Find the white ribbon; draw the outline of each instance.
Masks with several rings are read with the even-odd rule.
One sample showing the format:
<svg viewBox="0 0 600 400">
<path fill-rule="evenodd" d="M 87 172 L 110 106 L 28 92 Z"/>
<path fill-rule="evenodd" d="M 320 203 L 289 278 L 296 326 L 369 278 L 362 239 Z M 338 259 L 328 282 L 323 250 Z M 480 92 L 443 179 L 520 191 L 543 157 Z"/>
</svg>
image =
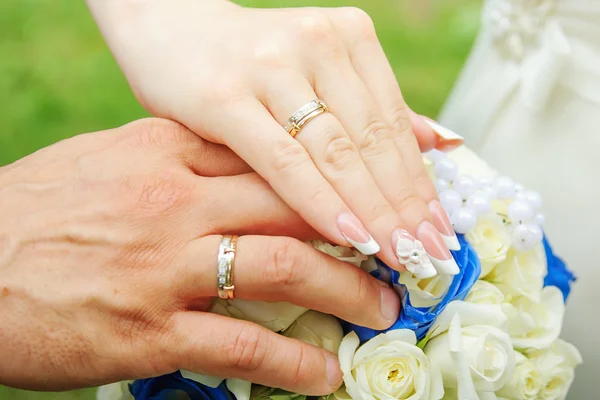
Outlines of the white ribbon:
<svg viewBox="0 0 600 400">
<path fill-rule="evenodd" d="M 521 86 L 520 94 L 525 105 L 533 110 L 538 111 L 544 108 L 549 98 L 557 83 L 563 74 L 572 52 L 571 46 L 562 28 L 555 20 L 551 19 L 546 24 L 543 34 L 540 38 L 540 47 L 526 54 L 523 60 L 521 70 L 521 78 L 520 82 Z"/>
</svg>

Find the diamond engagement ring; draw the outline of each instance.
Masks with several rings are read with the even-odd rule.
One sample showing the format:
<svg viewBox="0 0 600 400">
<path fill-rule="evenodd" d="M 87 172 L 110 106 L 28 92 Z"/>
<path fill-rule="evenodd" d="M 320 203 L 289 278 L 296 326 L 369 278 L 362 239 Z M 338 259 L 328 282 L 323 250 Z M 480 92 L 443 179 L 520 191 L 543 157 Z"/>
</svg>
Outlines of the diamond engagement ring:
<svg viewBox="0 0 600 400">
<path fill-rule="evenodd" d="M 292 137 L 295 137 L 308 122 L 317 116 L 328 111 L 328 106 L 321 100 L 317 99 L 307 103 L 297 110 L 289 119 L 284 128 Z"/>
</svg>

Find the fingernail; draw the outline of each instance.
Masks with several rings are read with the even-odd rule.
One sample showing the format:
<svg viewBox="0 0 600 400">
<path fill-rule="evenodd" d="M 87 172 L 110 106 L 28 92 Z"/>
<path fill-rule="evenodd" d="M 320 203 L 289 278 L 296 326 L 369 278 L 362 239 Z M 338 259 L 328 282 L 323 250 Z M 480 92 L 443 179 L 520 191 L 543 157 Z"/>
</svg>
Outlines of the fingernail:
<svg viewBox="0 0 600 400">
<path fill-rule="evenodd" d="M 428 205 L 430 210 L 435 228 L 439 231 L 446 246 L 451 250 L 460 250 L 460 244 L 446 212 L 441 203 L 437 200 L 432 200 Z"/>
<path fill-rule="evenodd" d="M 417 239 L 421 241 L 428 254 L 431 261 L 438 273 L 443 274 L 454 275 L 458 273 L 459 269 L 443 239 L 437 229 L 428 221 L 423 221 L 417 229 L 416 235 Z"/>
<path fill-rule="evenodd" d="M 416 277 L 420 279 L 425 279 L 435 276 L 437 273 L 421 242 L 413 237 L 409 232 L 403 229 L 397 229 L 392 236 L 392 245 L 395 249 L 396 255 L 400 263 L 410 272 Z"/>
<path fill-rule="evenodd" d="M 443 151 L 449 151 L 454 149 L 460 146 L 464 143 L 464 138 L 451 130 L 442 126 L 435 122 L 429 119 L 424 117 L 424 121 L 429 125 L 440 139 L 436 148 Z"/>
<path fill-rule="evenodd" d="M 332 387 L 337 389 L 340 385 L 343 377 L 342 372 L 340 368 L 339 362 L 337 358 L 329 355 L 326 359 L 326 371 L 327 383 Z"/>
<path fill-rule="evenodd" d="M 381 302 L 380 306 L 381 312 L 384 318 L 388 321 L 390 325 L 396 322 L 398 318 L 399 313 L 400 309 L 400 301 L 398 296 L 395 291 L 386 285 L 382 285 L 380 289 L 380 302 Z"/>
<path fill-rule="evenodd" d="M 338 228 L 347 241 L 360 252 L 365 255 L 372 255 L 377 253 L 380 251 L 380 247 L 363 226 L 361 222 L 353 215 L 348 213 L 343 213 L 338 216 L 337 220 Z"/>
</svg>

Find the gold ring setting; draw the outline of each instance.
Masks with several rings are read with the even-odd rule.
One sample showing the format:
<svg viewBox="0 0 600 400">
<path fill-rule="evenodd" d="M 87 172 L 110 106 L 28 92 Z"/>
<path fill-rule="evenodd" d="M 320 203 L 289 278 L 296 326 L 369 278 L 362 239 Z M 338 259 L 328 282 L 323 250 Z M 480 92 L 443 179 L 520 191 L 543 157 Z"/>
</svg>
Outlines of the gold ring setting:
<svg viewBox="0 0 600 400">
<path fill-rule="evenodd" d="M 328 111 L 328 106 L 321 100 L 317 99 L 309 102 L 304 105 L 291 116 L 284 128 L 292 137 L 295 137 L 308 122 L 317 116 Z"/>
<path fill-rule="evenodd" d="M 238 235 L 224 235 L 219 247 L 218 260 L 218 272 L 217 276 L 218 282 L 218 297 L 222 299 L 233 299 L 235 286 L 233 284 L 233 272 L 237 247 L 237 243 Z"/>
</svg>

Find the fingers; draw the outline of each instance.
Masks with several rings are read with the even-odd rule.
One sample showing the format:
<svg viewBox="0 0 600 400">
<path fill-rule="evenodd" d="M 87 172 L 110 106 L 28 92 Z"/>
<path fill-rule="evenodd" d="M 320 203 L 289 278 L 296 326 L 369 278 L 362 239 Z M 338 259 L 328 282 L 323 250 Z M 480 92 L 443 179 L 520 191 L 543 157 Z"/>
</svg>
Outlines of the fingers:
<svg viewBox="0 0 600 400">
<path fill-rule="evenodd" d="M 317 168 L 310 156 L 301 144 L 290 136 L 258 101 L 248 101 L 236 108 L 233 116 L 229 115 L 227 131 L 222 132 L 225 143 L 244 159 L 260 174 L 291 208 L 298 212 L 300 216 L 324 236 L 338 244 L 348 245 L 349 241 L 366 254 L 373 254 L 379 250 L 378 246 L 359 220 Z M 238 134 L 245 130 L 244 136 Z"/>
<path fill-rule="evenodd" d="M 328 394 L 336 390 L 342 384 L 342 374 L 336 356 L 318 347 L 274 333 L 258 325 L 246 321 L 238 320 L 207 313 L 189 312 L 182 312 L 175 316 L 175 328 L 167 340 L 171 341 L 173 364 L 178 368 L 211 375 L 242 379 L 271 387 L 276 387 L 296 393 L 318 396 Z"/>
<path fill-rule="evenodd" d="M 232 151 L 225 146 L 215 144 L 201 138 L 179 123 L 170 120 L 158 118 L 145 118 L 130 123 L 114 131 L 119 135 L 132 142 L 138 150 L 145 146 L 151 148 L 158 154 L 167 154 L 180 160 L 197 175 L 206 176 L 219 176 L 243 174 L 253 171 L 248 165 Z"/>
<path fill-rule="evenodd" d="M 192 202 L 186 222 L 191 225 L 190 229 L 198 233 L 197 221 L 203 220 L 207 222 L 208 230 L 204 230 L 201 234 L 235 234 L 242 235 L 251 234 L 288 236 L 303 240 L 320 239 L 324 237 L 318 233 L 280 198 L 263 178 L 254 172 L 240 175 L 211 178 L 194 177 L 191 183 L 195 191 L 192 197 Z M 192 205 L 202 205 L 196 208 Z"/>
<path fill-rule="evenodd" d="M 233 274 L 233 281 L 235 288 L 235 296 L 240 298 L 273 302 L 284 301 L 337 316 L 352 323 L 377 329 L 386 329 L 397 319 L 400 305 L 398 296 L 392 289 L 355 266 L 338 260 L 315 249 L 310 245 L 288 237 L 240 236 L 238 241 Z M 178 296 L 190 299 L 217 295 L 217 263 L 219 246 L 222 236 L 216 235 L 195 240 L 188 245 L 176 263 L 178 267 L 172 278 L 168 279 Z"/>
<path fill-rule="evenodd" d="M 392 70 L 377 38 L 372 22 L 367 14 L 357 8 L 347 8 L 343 9 L 329 9 L 328 12 L 335 26 L 345 39 L 347 49 L 354 69 L 381 110 L 387 123 L 395 130 L 394 140 L 406 168 L 419 196 L 427 202 L 431 211 L 437 214 L 433 216 L 433 221 L 437 229 L 442 235 L 448 247 L 456 249 L 458 244 L 447 216 L 439 212 L 437 192 L 424 167 L 420 150 L 411 126 L 411 114 L 403 99 Z M 431 120 L 424 120 L 438 133 L 443 131 L 437 124 L 431 124 Z M 456 142 L 455 138 L 446 142 Z M 422 132 L 424 127 L 419 123 Z M 451 136 L 448 132 L 444 132 L 447 136 Z M 413 115 L 412 120 L 418 119 Z M 431 231 L 429 228 L 422 231 Z"/>
<path fill-rule="evenodd" d="M 348 8 L 329 11 L 334 24 L 346 40 L 346 44 L 352 64 L 357 73 L 380 106 L 389 124 L 397 131 L 396 142 L 405 162 L 407 168 L 422 198 L 427 201 L 436 198 L 436 192 L 425 172 L 417 143 L 411 128 L 408 110 L 401 93 L 392 70 L 382 49 L 377 38 L 373 24 L 368 15 L 362 11 L 354 8 Z M 350 20 L 354 23 L 348 26 Z"/>
</svg>

